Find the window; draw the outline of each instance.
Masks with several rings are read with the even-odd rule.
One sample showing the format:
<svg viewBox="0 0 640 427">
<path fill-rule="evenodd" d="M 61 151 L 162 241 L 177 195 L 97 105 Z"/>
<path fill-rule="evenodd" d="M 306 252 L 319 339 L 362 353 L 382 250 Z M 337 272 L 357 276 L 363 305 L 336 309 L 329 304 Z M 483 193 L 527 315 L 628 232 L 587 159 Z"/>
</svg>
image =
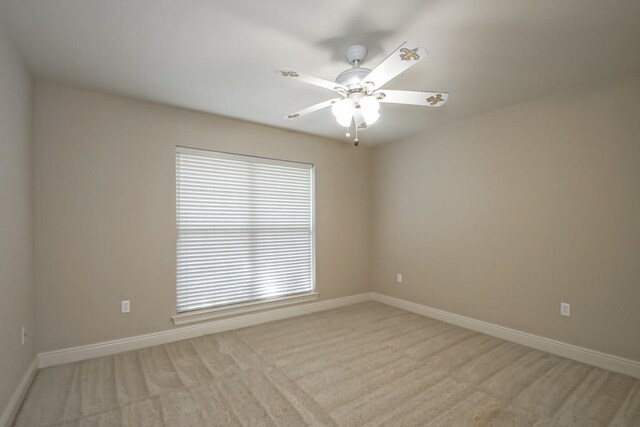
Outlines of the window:
<svg viewBox="0 0 640 427">
<path fill-rule="evenodd" d="M 230 308 L 281 299 L 295 295 L 311 295 L 314 291 L 313 167 L 309 164 L 268 159 L 177 147 L 176 154 L 177 245 L 177 309 L 179 313 L 205 309 Z"/>
</svg>

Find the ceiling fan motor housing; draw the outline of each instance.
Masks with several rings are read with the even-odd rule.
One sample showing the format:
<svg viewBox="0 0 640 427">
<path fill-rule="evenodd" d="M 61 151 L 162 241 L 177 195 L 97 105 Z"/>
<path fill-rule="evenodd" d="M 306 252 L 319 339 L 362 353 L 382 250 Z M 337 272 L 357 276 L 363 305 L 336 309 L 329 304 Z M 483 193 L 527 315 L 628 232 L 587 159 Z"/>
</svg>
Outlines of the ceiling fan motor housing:
<svg viewBox="0 0 640 427">
<path fill-rule="evenodd" d="M 336 82 L 340 84 L 348 87 L 352 85 L 360 83 L 364 78 L 367 75 L 372 71 L 367 68 L 362 68 L 358 65 L 363 62 L 367 55 L 367 48 L 362 45 L 353 45 L 347 49 L 346 56 L 347 60 L 353 65 L 353 68 L 344 71 L 339 74 L 336 79 Z"/>
<path fill-rule="evenodd" d="M 348 87 L 355 84 L 359 84 L 371 71 L 369 68 L 354 67 L 346 70 L 340 73 L 336 78 L 336 83 L 343 85 Z"/>
</svg>

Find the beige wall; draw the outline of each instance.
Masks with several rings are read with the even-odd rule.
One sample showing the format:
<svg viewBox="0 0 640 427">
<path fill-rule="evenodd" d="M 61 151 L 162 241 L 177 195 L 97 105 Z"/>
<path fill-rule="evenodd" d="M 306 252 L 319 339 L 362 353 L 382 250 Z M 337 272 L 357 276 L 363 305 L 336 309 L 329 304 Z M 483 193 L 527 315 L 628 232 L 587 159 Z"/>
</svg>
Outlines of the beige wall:
<svg viewBox="0 0 640 427">
<path fill-rule="evenodd" d="M 455 313 L 640 361 L 640 75 L 620 82 L 552 96 L 462 121 L 404 142 L 391 143 L 374 150 L 372 164 L 374 175 L 372 209 L 373 244 L 372 273 L 374 290 Z M 559 302 L 570 302 L 573 315 L 568 319 L 559 315 Z M 404 273 L 404 284 L 395 284 L 395 273 Z M 450 102 L 457 102 L 453 93 Z"/>
<path fill-rule="evenodd" d="M 33 235 L 32 230 L 31 136 L 31 79 L 16 53 L 0 31 L 0 415 L 4 410 L 22 375 L 35 356 L 35 303 L 32 252 Z M 21 328 L 24 324 L 27 328 L 28 338 L 25 345 L 21 345 Z"/>
<path fill-rule="evenodd" d="M 174 328 L 170 318 L 175 312 L 175 147 L 179 145 L 315 163 L 316 169 L 317 287 L 323 300 L 369 291 L 369 150 L 330 140 L 229 119 L 150 103 L 40 83 L 36 86 L 35 135 L 36 246 L 39 350 L 46 351 Z M 132 311 L 127 315 L 120 314 L 121 299 L 131 299 Z"/>
<path fill-rule="evenodd" d="M 431 133 L 369 150 L 319 138 L 204 114 L 43 83 L 36 86 L 35 142 L 38 321 L 40 352 L 174 328 L 169 318 L 175 311 L 174 148 L 176 144 L 316 163 L 317 180 L 318 286 L 322 300 L 373 290 L 471 317 L 640 361 L 640 140 L 640 75 L 623 81 L 547 97 L 449 125 Z M 572 303 L 572 318 L 559 317 L 559 302 Z M 119 314 L 120 299 L 133 301 L 130 315 Z M 404 284 L 394 283 L 397 272 L 404 274 Z"/>
</svg>

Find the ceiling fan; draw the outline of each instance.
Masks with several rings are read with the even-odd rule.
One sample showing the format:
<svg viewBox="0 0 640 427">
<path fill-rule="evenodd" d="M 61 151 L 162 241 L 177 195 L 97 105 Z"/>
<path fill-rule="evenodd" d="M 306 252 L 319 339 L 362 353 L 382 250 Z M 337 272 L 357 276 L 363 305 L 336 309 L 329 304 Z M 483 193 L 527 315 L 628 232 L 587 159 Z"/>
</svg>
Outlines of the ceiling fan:
<svg viewBox="0 0 640 427">
<path fill-rule="evenodd" d="M 432 92 L 393 90 L 381 89 L 385 84 L 401 73 L 413 66 L 427 55 L 427 51 L 415 42 L 405 42 L 373 70 L 359 66 L 367 56 L 367 47 L 360 45 L 355 45 L 348 48 L 346 57 L 353 67 L 340 73 L 334 82 L 315 77 L 301 72 L 289 69 L 278 70 L 282 77 L 290 78 L 325 88 L 335 92 L 340 96 L 311 106 L 286 116 L 285 119 L 295 119 L 322 109 L 329 107 L 339 124 L 347 129 L 346 136 L 350 137 L 350 126 L 355 123 L 355 134 L 354 145 L 359 146 L 358 130 L 363 130 L 377 121 L 379 117 L 380 103 L 391 103 L 435 107 L 439 107 L 447 101 L 449 93 L 441 92 Z"/>
</svg>

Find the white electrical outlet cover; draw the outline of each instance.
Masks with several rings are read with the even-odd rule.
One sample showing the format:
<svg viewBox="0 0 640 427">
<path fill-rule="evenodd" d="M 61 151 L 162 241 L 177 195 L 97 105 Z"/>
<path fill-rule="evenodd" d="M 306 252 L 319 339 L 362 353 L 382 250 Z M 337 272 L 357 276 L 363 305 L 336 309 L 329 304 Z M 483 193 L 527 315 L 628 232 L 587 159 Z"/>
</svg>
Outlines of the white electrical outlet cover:
<svg viewBox="0 0 640 427">
<path fill-rule="evenodd" d="M 129 313 L 130 311 L 130 301 L 128 300 L 125 300 L 121 301 L 121 312 L 124 313 Z"/>
<path fill-rule="evenodd" d="M 403 277 L 401 273 L 397 273 L 396 279 L 398 284 L 403 282 Z"/>
<path fill-rule="evenodd" d="M 561 315 L 564 316 L 569 317 L 571 314 L 570 304 L 566 303 L 561 303 L 560 312 Z"/>
</svg>

